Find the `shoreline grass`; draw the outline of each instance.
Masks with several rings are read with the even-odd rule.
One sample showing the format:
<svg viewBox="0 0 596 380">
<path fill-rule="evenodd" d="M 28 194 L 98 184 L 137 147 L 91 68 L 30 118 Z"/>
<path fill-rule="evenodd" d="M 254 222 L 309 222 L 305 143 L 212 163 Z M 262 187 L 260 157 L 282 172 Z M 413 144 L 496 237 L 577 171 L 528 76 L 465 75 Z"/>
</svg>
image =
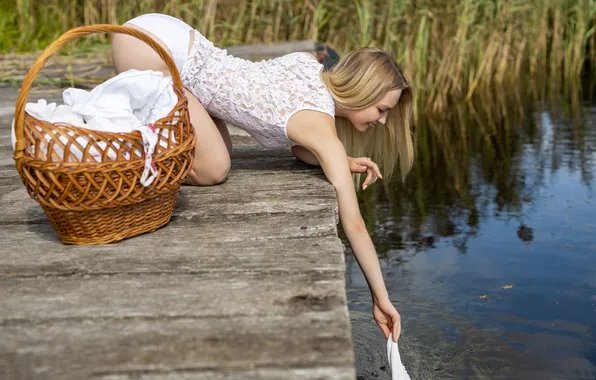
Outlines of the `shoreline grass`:
<svg viewBox="0 0 596 380">
<path fill-rule="evenodd" d="M 531 88 L 537 98 L 543 98 L 550 90 L 563 88 L 567 82 L 577 82 L 587 61 L 596 62 L 596 0 L 560 0 L 549 2 L 541 0 L 426 0 L 381 1 L 364 0 L 196 0 L 183 2 L 178 0 L 145 0 L 124 3 L 114 0 L 47 0 L 43 4 L 30 0 L 19 0 L 11 7 L 8 0 L 0 0 L 0 52 L 27 51 L 41 49 L 65 31 L 75 26 L 99 23 L 119 24 L 139 14 L 150 12 L 162 12 L 181 18 L 204 34 L 216 44 L 223 47 L 236 44 L 308 39 L 325 41 L 342 53 L 363 46 L 377 46 L 393 54 L 404 70 L 418 96 L 417 118 L 421 112 L 441 113 L 456 103 L 469 100 L 476 92 L 496 87 L 510 88 L 523 78 Z M 107 36 L 96 35 L 81 45 L 108 43 Z M 595 64 L 589 70 L 592 77 L 596 74 Z"/>
</svg>

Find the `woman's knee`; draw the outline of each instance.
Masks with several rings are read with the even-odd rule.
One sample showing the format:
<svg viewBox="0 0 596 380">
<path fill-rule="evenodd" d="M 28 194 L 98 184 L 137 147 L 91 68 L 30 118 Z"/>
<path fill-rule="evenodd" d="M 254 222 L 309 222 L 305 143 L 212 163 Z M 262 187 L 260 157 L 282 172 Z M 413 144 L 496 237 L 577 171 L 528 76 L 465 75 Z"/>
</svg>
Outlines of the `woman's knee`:
<svg viewBox="0 0 596 380">
<path fill-rule="evenodd" d="M 231 168 L 231 160 L 226 156 L 215 162 L 207 167 L 203 164 L 202 169 L 203 173 L 198 173 L 199 177 L 208 185 L 214 185 L 222 183 L 226 180 L 230 172 Z"/>
<path fill-rule="evenodd" d="M 186 182 L 193 185 L 209 186 L 223 183 L 227 178 L 231 169 L 231 161 L 229 157 L 225 156 L 207 165 L 195 162 Z"/>
</svg>

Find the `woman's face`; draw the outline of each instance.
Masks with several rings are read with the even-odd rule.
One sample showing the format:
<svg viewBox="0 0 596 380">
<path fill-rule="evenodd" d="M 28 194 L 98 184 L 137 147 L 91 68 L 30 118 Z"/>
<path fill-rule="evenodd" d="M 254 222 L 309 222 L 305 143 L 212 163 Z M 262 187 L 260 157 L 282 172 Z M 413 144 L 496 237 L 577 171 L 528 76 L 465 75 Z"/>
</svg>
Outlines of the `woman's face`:
<svg viewBox="0 0 596 380">
<path fill-rule="evenodd" d="M 365 132 L 369 129 L 374 127 L 376 123 L 385 124 L 388 112 L 397 105 L 402 91 L 401 89 L 395 89 L 387 92 L 380 101 L 364 109 L 356 110 L 343 110 L 342 115 L 350 120 L 356 129 L 361 132 Z"/>
</svg>

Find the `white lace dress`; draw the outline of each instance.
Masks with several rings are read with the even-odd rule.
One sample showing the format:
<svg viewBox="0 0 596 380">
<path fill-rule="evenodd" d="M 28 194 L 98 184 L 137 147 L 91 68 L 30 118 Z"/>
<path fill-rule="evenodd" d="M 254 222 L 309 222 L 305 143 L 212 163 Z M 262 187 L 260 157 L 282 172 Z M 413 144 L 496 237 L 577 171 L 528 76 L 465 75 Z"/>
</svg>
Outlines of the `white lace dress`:
<svg viewBox="0 0 596 380">
<path fill-rule="evenodd" d="M 269 148 L 288 148 L 296 144 L 287 138 L 286 126 L 290 117 L 300 110 L 315 110 L 334 116 L 334 101 L 319 77 L 322 66 L 315 58 L 306 53 L 293 53 L 274 59 L 258 62 L 253 62 L 228 55 L 226 50 L 217 48 L 196 30 L 194 43 L 180 75 L 183 85 L 195 95 L 209 114 L 245 130 L 263 146 Z"/>
</svg>

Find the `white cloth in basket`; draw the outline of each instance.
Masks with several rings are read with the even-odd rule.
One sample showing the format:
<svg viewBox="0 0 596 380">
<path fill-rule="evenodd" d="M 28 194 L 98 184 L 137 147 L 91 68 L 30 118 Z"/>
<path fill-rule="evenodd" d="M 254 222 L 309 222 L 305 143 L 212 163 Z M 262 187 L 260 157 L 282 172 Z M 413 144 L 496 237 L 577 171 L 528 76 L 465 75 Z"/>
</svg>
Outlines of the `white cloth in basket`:
<svg viewBox="0 0 596 380">
<path fill-rule="evenodd" d="M 389 365 L 391 369 L 392 375 L 392 380 L 411 380 L 409 375 L 408 375 L 402 362 L 400 356 L 397 342 L 393 342 L 392 338 L 392 334 L 391 332 L 387 341 L 387 353 Z"/>
<path fill-rule="evenodd" d="M 152 159 L 152 155 L 159 139 L 153 123 L 169 113 L 177 103 L 178 99 L 173 89 L 171 77 L 164 77 L 163 73 L 155 71 L 147 71 L 129 70 L 118 75 L 95 87 L 92 91 L 70 88 L 63 92 L 64 105 L 49 104 L 43 98 L 36 103 L 26 103 L 26 112 L 39 120 L 55 123 L 66 123 L 76 126 L 98 131 L 124 133 L 139 131 L 142 136 L 145 153 L 145 167 L 141 180 L 143 186 L 149 186 L 158 174 Z M 83 149 L 71 145 L 70 152 L 81 162 L 85 148 L 89 142 L 85 137 L 78 137 L 77 142 Z M 47 159 L 59 161 L 75 161 L 71 158 L 63 157 L 64 153 L 54 143 L 53 150 L 57 153 Z M 98 161 L 102 159 L 102 152 L 91 146 L 88 153 Z M 116 149 L 108 148 L 107 157 L 115 161 L 118 145 L 114 143 Z M 12 143 L 14 149 L 16 141 L 13 119 Z M 107 147 L 104 142 L 97 144 L 102 151 Z M 46 155 L 48 147 L 42 144 L 40 148 Z M 161 134 L 167 139 L 168 130 L 162 130 Z M 167 146 L 167 141 L 161 141 L 159 145 Z M 46 136 L 47 142 L 51 140 L 50 136 Z"/>
</svg>

